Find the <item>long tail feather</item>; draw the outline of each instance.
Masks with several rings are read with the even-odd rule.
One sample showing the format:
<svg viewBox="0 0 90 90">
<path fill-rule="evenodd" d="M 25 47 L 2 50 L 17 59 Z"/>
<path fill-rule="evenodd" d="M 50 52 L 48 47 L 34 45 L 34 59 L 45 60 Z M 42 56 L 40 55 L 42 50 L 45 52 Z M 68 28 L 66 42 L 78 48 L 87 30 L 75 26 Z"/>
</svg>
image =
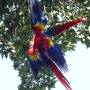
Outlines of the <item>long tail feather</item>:
<svg viewBox="0 0 90 90">
<path fill-rule="evenodd" d="M 68 81 L 64 76 L 54 64 L 52 64 L 54 63 L 50 64 L 50 67 L 57 78 L 64 86 L 67 90 L 72 90 L 71 86 L 70 88 L 70 83 Z"/>
<path fill-rule="evenodd" d="M 61 25 L 59 24 L 51 28 L 48 28 L 46 32 L 45 33 L 46 35 L 50 37 L 61 34 L 62 32 L 77 24 L 83 21 L 82 19 L 84 18 L 78 18 L 76 19 L 75 19 L 66 23 Z"/>
<path fill-rule="evenodd" d="M 34 25 L 38 23 L 39 21 L 39 23 L 43 23 L 43 25 L 46 25 L 47 24 L 47 20 L 45 16 L 43 15 L 43 11 L 40 5 L 39 6 L 39 1 L 37 0 L 28 0 L 29 4 L 30 4 L 32 13 L 31 14 L 31 25 Z"/>
<path fill-rule="evenodd" d="M 35 17 L 39 17 L 43 14 L 42 13 L 41 9 L 38 3 L 38 0 L 30 0 L 30 3 L 33 15 L 37 16 Z"/>
</svg>

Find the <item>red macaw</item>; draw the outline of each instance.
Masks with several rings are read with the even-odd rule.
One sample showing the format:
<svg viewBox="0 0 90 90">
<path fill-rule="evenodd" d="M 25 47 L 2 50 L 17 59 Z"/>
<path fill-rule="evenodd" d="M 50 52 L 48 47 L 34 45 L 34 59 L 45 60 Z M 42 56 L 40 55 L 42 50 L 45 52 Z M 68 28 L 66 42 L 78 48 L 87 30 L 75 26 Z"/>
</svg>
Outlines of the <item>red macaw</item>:
<svg viewBox="0 0 90 90">
<path fill-rule="evenodd" d="M 68 29 L 72 26 L 76 25 L 76 24 L 81 22 L 83 21 L 82 18 L 78 18 L 66 23 L 62 25 L 57 25 L 54 27 L 47 29 L 47 31 L 44 31 L 45 25 L 47 24 L 47 20 L 43 14 L 41 9 L 40 8 L 39 4 L 38 6 L 38 1 L 36 0 L 29 0 L 31 7 L 32 12 L 31 17 L 31 26 L 34 33 L 33 39 L 30 42 L 29 48 L 28 49 L 26 53 L 27 55 L 30 59 L 29 63 L 31 67 L 33 75 L 36 77 L 38 73 L 39 67 L 43 66 L 44 65 L 45 65 L 50 68 L 61 83 L 65 86 L 67 90 L 72 90 L 70 86 L 70 84 L 67 79 L 66 79 L 62 73 L 62 69 L 63 71 L 67 71 L 68 69 L 68 65 L 67 67 L 66 61 L 64 57 L 60 48 L 56 42 L 53 42 L 51 38 L 49 37 L 52 37 L 61 33 L 67 29 Z"/>
</svg>

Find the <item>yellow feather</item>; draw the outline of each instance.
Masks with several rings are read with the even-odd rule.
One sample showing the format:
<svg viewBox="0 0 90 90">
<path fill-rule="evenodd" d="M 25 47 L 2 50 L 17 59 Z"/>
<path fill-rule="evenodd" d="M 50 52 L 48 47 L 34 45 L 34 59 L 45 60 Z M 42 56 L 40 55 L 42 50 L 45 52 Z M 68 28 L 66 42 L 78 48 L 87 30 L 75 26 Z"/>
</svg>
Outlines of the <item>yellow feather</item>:
<svg viewBox="0 0 90 90">
<path fill-rule="evenodd" d="M 37 56 L 35 55 L 30 55 L 31 60 L 33 61 L 37 61 Z"/>
<path fill-rule="evenodd" d="M 43 23 L 38 23 L 34 25 L 34 27 L 38 27 L 42 30 L 44 30 L 45 26 Z"/>
<path fill-rule="evenodd" d="M 48 39 L 49 43 L 49 47 L 50 47 L 54 45 L 53 41 L 49 38 Z"/>
</svg>

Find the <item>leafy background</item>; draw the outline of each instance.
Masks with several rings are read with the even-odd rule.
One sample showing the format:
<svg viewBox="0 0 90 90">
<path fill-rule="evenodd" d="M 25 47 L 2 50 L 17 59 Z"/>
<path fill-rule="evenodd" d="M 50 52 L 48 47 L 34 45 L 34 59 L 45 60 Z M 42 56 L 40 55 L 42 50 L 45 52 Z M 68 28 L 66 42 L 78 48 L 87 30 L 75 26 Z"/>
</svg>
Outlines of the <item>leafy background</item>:
<svg viewBox="0 0 90 90">
<path fill-rule="evenodd" d="M 30 66 L 28 66 L 24 63 L 27 58 L 25 54 L 26 51 L 28 46 L 29 42 L 33 35 L 30 24 L 30 16 L 28 12 L 28 4 L 27 0 L 0 0 L 0 53 L 2 57 L 10 57 L 10 58 L 13 63 L 13 68 L 19 71 L 19 75 L 21 79 L 21 83 L 18 88 L 20 90 L 45 90 L 46 88 L 46 86 L 49 90 L 55 86 L 56 81 L 51 71 L 44 67 L 43 66 L 40 72 L 39 72 L 37 80 L 34 80 L 31 73 Z M 56 41 L 60 46 L 64 52 L 70 51 L 74 50 L 75 46 L 75 44 L 79 41 L 83 44 L 85 44 L 88 49 L 90 46 L 90 0 L 42 0 L 39 2 L 44 12 L 44 13 L 48 19 L 48 23 L 47 27 L 53 27 L 54 25 L 59 23 L 62 24 L 68 21 L 81 16 L 87 17 L 87 21 L 85 23 L 81 23 L 77 25 L 65 32 L 64 32 L 60 35 L 53 38 L 53 41 Z"/>
</svg>

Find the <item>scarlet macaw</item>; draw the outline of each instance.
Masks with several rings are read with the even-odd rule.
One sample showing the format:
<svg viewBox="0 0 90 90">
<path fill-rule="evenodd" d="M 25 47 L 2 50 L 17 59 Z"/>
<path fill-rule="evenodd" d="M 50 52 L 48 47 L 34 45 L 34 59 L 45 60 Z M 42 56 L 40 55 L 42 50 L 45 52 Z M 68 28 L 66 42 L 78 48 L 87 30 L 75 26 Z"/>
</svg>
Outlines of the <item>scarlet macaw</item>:
<svg viewBox="0 0 90 90">
<path fill-rule="evenodd" d="M 56 25 L 55 27 L 49 28 L 48 27 L 47 31 L 44 31 L 45 27 L 47 23 L 47 20 L 43 14 L 41 9 L 39 5 L 38 6 L 38 1 L 36 0 L 29 0 L 31 7 L 32 12 L 31 17 L 31 26 L 34 33 L 34 35 L 32 41 L 30 43 L 29 47 L 27 51 L 27 55 L 30 59 L 29 63 L 31 67 L 32 72 L 35 77 L 37 76 L 39 68 L 40 67 L 44 65 L 45 65 L 50 68 L 61 83 L 65 86 L 67 90 L 72 90 L 68 81 L 61 72 L 63 71 L 61 70 L 66 71 L 68 70 L 68 65 L 67 67 L 66 61 L 64 57 L 60 48 L 57 43 L 52 41 L 52 38 L 49 37 L 52 37 L 61 33 L 67 29 L 68 29 L 72 26 L 83 21 L 82 18 L 75 19 L 62 25 Z"/>
</svg>

